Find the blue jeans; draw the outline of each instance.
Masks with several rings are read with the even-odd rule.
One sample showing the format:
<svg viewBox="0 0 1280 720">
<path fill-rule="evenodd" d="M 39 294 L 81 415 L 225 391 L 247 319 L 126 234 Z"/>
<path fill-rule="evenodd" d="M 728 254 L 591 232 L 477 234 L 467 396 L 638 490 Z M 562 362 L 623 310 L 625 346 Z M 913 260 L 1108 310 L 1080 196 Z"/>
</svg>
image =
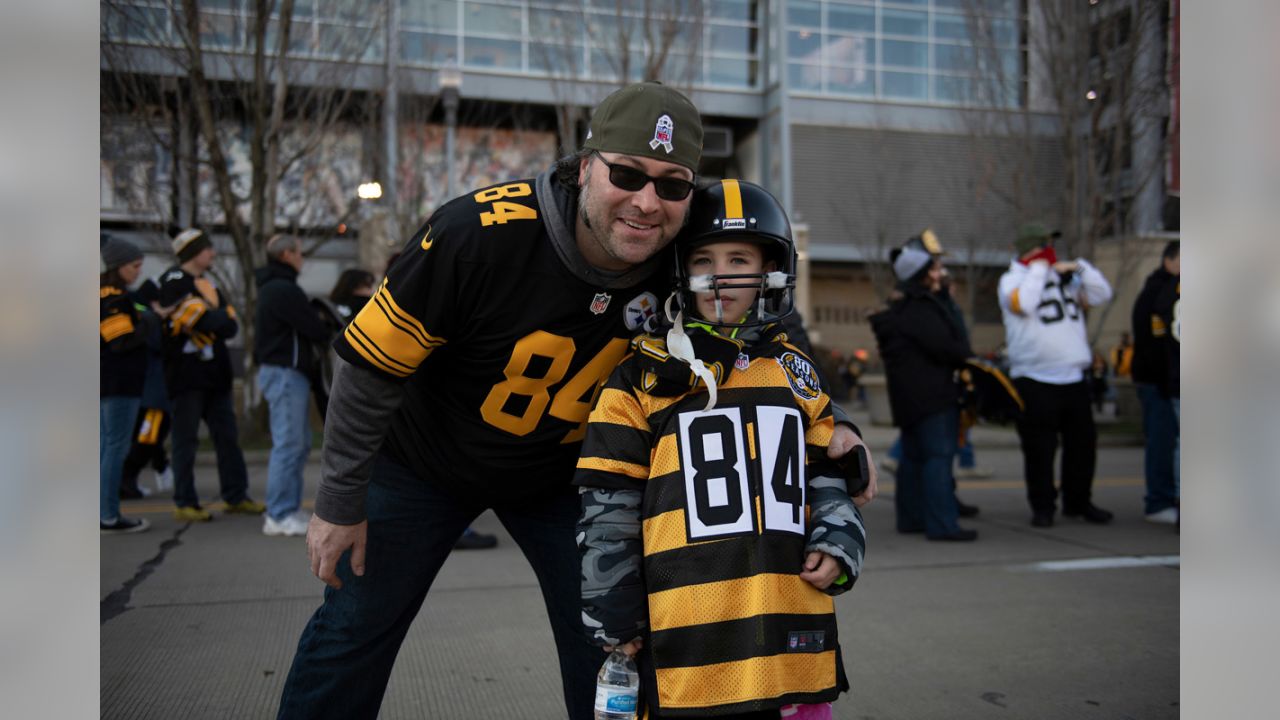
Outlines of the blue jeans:
<svg viewBox="0 0 1280 720">
<path fill-rule="evenodd" d="M 262 365 L 258 373 L 258 384 L 269 406 L 270 429 L 272 444 L 269 459 L 266 497 L 267 513 L 272 519 L 279 521 L 298 511 L 301 506 L 303 487 L 303 471 L 311 446 L 311 431 L 309 422 L 310 384 L 302 373 L 294 369 L 275 365 Z"/>
<path fill-rule="evenodd" d="M 100 398 L 100 522 L 110 522 L 119 517 L 120 503 L 119 492 L 124 462 L 131 445 L 133 428 L 141 401 L 140 397 L 113 396 Z"/>
<path fill-rule="evenodd" d="M 1144 513 L 1151 514 L 1178 505 L 1177 461 L 1176 456 L 1179 434 L 1179 423 L 1173 400 L 1162 396 L 1155 384 L 1135 383 L 1143 411 L 1143 427 L 1145 438 L 1144 467 L 1146 492 L 1144 498 Z"/>
<path fill-rule="evenodd" d="M 957 447 L 956 456 L 959 468 L 974 468 L 976 465 L 976 458 L 972 443 L 970 439 L 971 432 L 971 428 L 965 432 L 966 444 L 962 447 Z M 886 455 L 896 461 L 900 461 L 902 456 L 902 441 L 900 434 Z"/>
<path fill-rule="evenodd" d="M 1175 436 L 1173 466 L 1175 498 L 1180 498 L 1180 397 L 1172 397 L 1171 402 L 1172 408 L 1174 413 L 1175 421 L 1178 425 L 1178 431 Z"/>
<path fill-rule="evenodd" d="M 278 718 L 324 718 L 347 719 L 376 717 L 401 643 L 456 539 L 485 508 L 463 503 L 439 491 L 433 483 L 381 453 L 375 462 L 367 495 L 368 534 L 365 576 L 357 577 L 350 571 L 349 552 L 339 560 L 337 572 L 344 586 L 339 591 L 326 586 L 323 601 L 303 631 L 281 699 Z M 570 720 L 591 720 L 597 673 L 607 656 L 590 642 L 581 624 L 580 561 L 575 536 L 580 507 L 579 493 L 566 479 L 563 488 L 550 496 L 510 505 L 496 505 L 492 508 L 524 554 L 538 578 L 557 647 L 564 694 Z"/>
<path fill-rule="evenodd" d="M 925 532 L 928 536 L 937 537 L 957 531 L 958 507 L 956 503 L 951 466 L 955 454 L 958 428 L 958 411 L 953 408 L 934 413 L 909 426 L 902 428 L 902 458 L 898 469 L 895 493 L 895 505 L 898 532 Z"/>
<path fill-rule="evenodd" d="M 198 430 L 201 419 L 206 423 L 215 449 L 221 497 L 226 504 L 233 505 L 247 499 L 248 478 L 244 457 L 238 443 L 238 434 L 230 389 L 216 391 L 210 390 L 190 390 L 172 397 L 172 453 L 171 464 L 174 475 L 174 499 L 176 507 L 199 507 L 199 500 L 195 485 L 194 467 L 198 445 Z"/>
</svg>

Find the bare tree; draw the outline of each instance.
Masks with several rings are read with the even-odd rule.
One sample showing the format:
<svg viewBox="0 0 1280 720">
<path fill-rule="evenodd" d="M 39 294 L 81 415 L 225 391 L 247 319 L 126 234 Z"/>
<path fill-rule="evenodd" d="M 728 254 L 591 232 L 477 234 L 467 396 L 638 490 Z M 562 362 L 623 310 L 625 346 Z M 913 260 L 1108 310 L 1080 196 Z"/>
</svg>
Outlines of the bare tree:
<svg viewBox="0 0 1280 720">
<path fill-rule="evenodd" d="M 974 50 L 969 102 L 976 110 L 960 111 L 973 141 L 971 157 L 976 179 L 975 193 L 988 193 L 1004 201 L 1019 220 L 1055 216 L 1063 225 L 1066 247 L 1079 256 L 1094 257 L 1101 241 L 1115 244 L 1120 263 L 1113 284 L 1117 289 L 1136 279 L 1135 200 L 1162 174 L 1166 152 L 1161 127 L 1169 108 L 1163 54 L 1167 4 L 1156 0 L 1131 0 L 1088 4 L 1071 0 L 1043 0 L 1030 4 L 1022 33 L 1025 62 L 1009 63 L 1008 42 L 1000 39 L 1007 26 L 990 13 L 991 0 L 967 0 L 965 10 L 968 34 Z M 1058 188 L 1046 188 L 1036 169 L 1044 166 L 1039 147 L 1043 138 L 1053 138 L 1064 180 Z M 1111 308 L 1107 305 L 1094 329 L 1099 333 Z M 1040 198 L 1057 197 L 1049 206 Z M 1043 120 L 1053 120 L 1047 130 Z"/>
<path fill-rule="evenodd" d="M 241 12 L 214 13 L 193 0 L 162 0 L 152 3 L 106 0 L 103 10 L 102 58 L 105 68 L 102 98 L 104 116 L 129 117 L 164 150 L 172 162 L 171 202 L 155 214 L 169 225 L 222 225 L 235 250 L 235 276 L 227 285 L 241 307 L 245 346 L 252 349 L 255 300 L 254 268 L 265 261 L 264 242 L 280 229 L 297 230 L 314 211 L 308 200 L 281 208 L 281 182 L 304 171 L 318 149 L 349 123 L 356 96 L 354 79 L 363 61 L 379 51 L 384 33 L 382 5 L 370 7 L 352 0 L 321 0 L 300 25 L 294 16 L 294 0 L 250 0 Z M 211 199 L 200 196 L 202 178 L 212 187 Z M 312 19 L 313 14 L 332 19 L 327 25 Z"/>
</svg>

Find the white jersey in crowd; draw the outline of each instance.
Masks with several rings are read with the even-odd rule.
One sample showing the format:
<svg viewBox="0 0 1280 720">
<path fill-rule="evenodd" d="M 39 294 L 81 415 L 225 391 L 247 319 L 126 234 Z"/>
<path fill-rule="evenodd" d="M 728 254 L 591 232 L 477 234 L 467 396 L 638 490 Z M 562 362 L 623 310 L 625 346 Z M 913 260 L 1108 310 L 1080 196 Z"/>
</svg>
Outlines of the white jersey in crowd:
<svg viewBox="0 0 1280 720">
<path fill-rule="evenodd" d="M 1011 377 L 1024 377 L 1049 384 L 1068 384 L 1082 381 L 1084 370 L 1091 365 L 1092 355 L 1087 338 L 1084 306 L 1093 307 L 1108 302 L 1112 296 L 1111 286 L 1099 270 L 1083 259 L 1077 260 L 1079 268 L 1065 285 L 1061 283 L 1059 275 L 1043 260 L 1024 265 L 1015 259 L 999 280 L 998 297 L 1003 316 Z"/>
</svg>

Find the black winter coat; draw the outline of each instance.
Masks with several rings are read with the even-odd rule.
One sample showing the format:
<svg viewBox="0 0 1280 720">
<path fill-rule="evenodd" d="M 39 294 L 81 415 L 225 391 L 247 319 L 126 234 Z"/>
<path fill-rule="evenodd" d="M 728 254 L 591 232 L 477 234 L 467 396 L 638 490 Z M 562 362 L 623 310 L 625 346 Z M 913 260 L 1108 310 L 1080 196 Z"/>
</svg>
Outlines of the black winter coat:
<svg viewBox="0 0 1280 720">
<path fill-rule="evenodd" d="M 1169 362 L 1166 356 L 1168 344 L 1163 337 L 1157 337 L 1156 333 L 1163 321 L 1153 322 L 1153 317 L 1159 317 L 1158 304 L 1166 304 L 1166 297 L 1176 288 L 1179 278 L 1160 267 L 1149 275 L 1133 306 L 1131 319 L 1134 350 L 1131 368 L 1131 376 L 1134 382 L 1155 385 L 1167 393 L 1169 381 Z"/>
<path fill-rule="evenodd" d="M 920 286 L 901 287 L 905 297 L 891 303 L 889 308 L 872 316 L 871 322 L 885 366 L 894 424 L 899 427 L 911 426 L 931 414 L 958 406 L 959 390 L 953 374 L 973 354 L 963 327 L 942 298 Z"/>
<path fill-rule="evenodd" d="M 296 281 L 298 273 L 292 266 L 270 259 L 267 265 L 256 270 L 258 289 L 258 303 L 255 317 L 257 336 L 255 341 L 254 358 L 258 365 L 268 364 L 294 368 L 310 377 L 316 368 L 312 344 L 325 343 L 331 338 L 331 332 Z"/>
</svg>

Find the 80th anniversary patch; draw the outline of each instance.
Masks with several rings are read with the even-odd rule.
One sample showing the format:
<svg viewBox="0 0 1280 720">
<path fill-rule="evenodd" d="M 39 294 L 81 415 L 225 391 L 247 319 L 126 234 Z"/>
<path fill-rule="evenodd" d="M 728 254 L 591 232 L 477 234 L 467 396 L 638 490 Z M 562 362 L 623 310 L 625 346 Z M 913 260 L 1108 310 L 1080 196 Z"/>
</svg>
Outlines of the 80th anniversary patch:
<svg viewBox="0 0 1280 720">
<path fill-rule="evenodd" d="M 786 352 L 777 358 L 777 362 L 783 369 L 793 392 L 796 396 L 804 400 L 814 400 L 820 395 L 820 382 L 817 374 L 810 362 L 795 352 Z"/>
</svg>

